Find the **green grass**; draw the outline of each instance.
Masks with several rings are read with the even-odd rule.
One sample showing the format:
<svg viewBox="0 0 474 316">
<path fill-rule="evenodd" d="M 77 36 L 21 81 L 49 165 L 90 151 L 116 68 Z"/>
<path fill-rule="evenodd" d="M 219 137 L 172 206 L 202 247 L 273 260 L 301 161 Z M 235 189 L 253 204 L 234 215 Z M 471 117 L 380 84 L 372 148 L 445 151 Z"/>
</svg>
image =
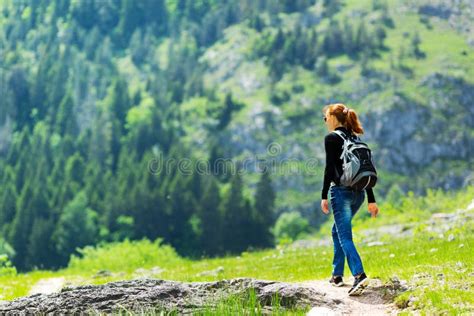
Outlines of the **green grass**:
<svg viewBox="0 0 474 316">
<path fill-rule="evenodd" d="M 421 234 L 415 238 L 395 239 L 384 247 L 359 247 L 368 275 L 373 278 L 379 278 L 386 283 L 393 275 L 405 280 L 413 281 L 415 274 L 426 273 L 428 279 L 409 294 L 419 298 L 417 307 L 439 311 L 445 311 L 446 304 L 452 307 L 464 304 L 466 308 L 456 307 L 456 311 L 466 311 L 474 306 L 474 278 L 468 275 L 474 271 L 472 252 L 474 241 L 472 230 L 465 237 L 463 233 L 457 234 L 455 241 L 449 242 L 444 238 L 435 238 L 431 240 Z M 281 249 L 248 253 L 244 253 L 239 257 L 230 257 L 197 261 L 183 260 L 173 268 L 169 268 L 158 278 L 186 281 L 201 281 L 242 277 L 250 277 L 283 281 L 301 281 L 327 278 L 330 273 L 332 249 L 328 246 L 315 249 Z M 116 280 L 133 278 L 133 267 L 124 266 L 122 271 L 116 265 L 108 266 L 111 272 L 124 272 L 125 274 L 102 278 L 93 278 L 93 268 L 102 258 L 93 260 L 85 258 L 82 270 L 78 270 L 77 261 L 75 267 L 53 273 L 49 272 L 22 274 L 12 278 L 0 278 L 2 285 L 16 288 L 8 293 L 6 298 L 11 299 L 26 294 L 30 286 L 43 277 L 62 276 L 66 278 L 79 275 L 85 279 L 80 284 L 94 283 L 99 284 Z M 158 258 L 156 262 L 143 258 L 143 268 L 150 268 L 156 265 L 165 267 L 171 258 Z M 221 265 L 225 270 L 217 277 L 199 277 L 196 273 L 215 269 Z M 467 286 L 466 295 L 455 295 L 446 289 L 459 287 L 460 292 L 463 286 Z M 133 253 L 133 248 L 147 242 L 129 243 L 129 251 Z M 444 274 L 445 284 L 441 283 L 438 277 L 439 272 Z M 405 294 L 397 300 L 401 302 L 409 297 Z M 132 255 L 126 254 L 123 260 L 132 259 Z M 113 261 L 119 256 L 115 256 L 103 262 Z M 440 296 L 445 298 L 440 302 L 435 299 Z M 158 247 L 149 251 L 159 252 Z M 346 267 L 346 275 L 350 274 Z"/>
<path fill-rule="evenodd" d="M 396 303 L 402 307 L 406 307 L 411 298 L 413 307 L 428 313 L 457 313 L 472 312 L 474 308 L 474 262 L 472 254 L 474 243 L 474 224 L 470 221 L 462 222 L 440 236 L 429 231 L 423 223 L 433 213 L 441 211 L 450 212 L 466 207 L 472 201 L 474 186 L 456 193 L 431 191 L 424 197 L 409 196 L 404 198 L 400 205 L 408 209 L 403 212 L 381 208 L 381 214 L 388 213 L 387 219 L 382 218 L 374 220 L 360 215 L 354 222 L 354 239 L 358 245 L 366 272 L 372 278 L 379 278 L 385 283 L 395 276 L 410 283 L 412 289 L 396 298 Z M 165 245 L 159 239 L 154 242 L 144 240 L 109 244 L 83 249 L 84 258 L 72 258 L 68 267 L 59 271 L 36 271 L 24 274 L 0 276 L 0 286 L 3 290 L 3 299 L 11 299 L 26 295 L 33 285 L 41 279 L 61 276 L 73 284 L 101 284 L 117 280 L 137 278 L 136 269 L 150 269 L 157 266 L 164 270 L 160 273 L 151 276 L 156 278 L 191 282 L 196 281 L 209 281 L 242 277 L 293 282 L 325 279 L 331 274 L 332 247 L 323 247 L 308 249 L 295 249 L 284 246 L 260 251 L 244 252 L 239 256 L 228 256 L 198 260 L 190 260 L 178 256 L 172 247 Z M 414 222 L 418 225 L 412 236 L 405 238 L 385 235 L 381 238 L 386 244 L 382 246 L 368 247 L 360 243 L 363 238 L 363 229 L 394 223 Z M 254 301 L 249 297 L 245 299 L 234 299 L 234 303 L 225 302 L 209 310 L 207 314 L 232 313 L 228 308 L 246 308 Z M 219 266 L 225 268 L 215 276 L 199 275 L 204 271 L 216 270 Z M 96 277 L 98 270 L 108 270 L 112 275 L 105 277 Z M 322 229 L 327 238 L 331 220 Z M 454 235 L 454 240 L 448 241 L 447 235 Z M 346 266 L 345 275 L 351 275 Z M 250 310 L 255 310 L 258 306 L 253 306 Z"/>
<path fill-rule="evenodd" d="M 215 305 L 211 306 L 206 306 L 202 309 L 193 311 L 193 315 L 203 316 L 216 315 L 247 315 L 251 316 L 256 315 L 262 315 L 264 308 L 258 300 L 254 289 L 250 289 L 245 294 L 235 294 L 219 299 Z M 277 293 L 271 297 L 272 315 L 306 315 L 310 307 L 302 308 L 284 308 L 282 307 L 279 295 Z M 160 307 L 153 308 L 149 308 L 137 311 L 137 310 L 132 311 L 124 308 L 118 310 L 114 314 L 121 315 L 174 315 L 180 315 L 179 310 L 170 310 Z"/>
</svg>

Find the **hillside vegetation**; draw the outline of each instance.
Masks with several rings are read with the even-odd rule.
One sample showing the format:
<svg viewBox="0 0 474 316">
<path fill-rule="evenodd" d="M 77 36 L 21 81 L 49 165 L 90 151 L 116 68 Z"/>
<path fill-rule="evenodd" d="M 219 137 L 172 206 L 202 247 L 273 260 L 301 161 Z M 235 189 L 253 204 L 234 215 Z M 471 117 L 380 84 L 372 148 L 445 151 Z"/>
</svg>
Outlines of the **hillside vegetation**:
<svg viewBox="0 0 474 316">
<path fill-rule="evenodd" d="M 429 1 L 289 0 L 282 1 L 82 0 L 0 0 L 0 249 L 5 299 L 24 295 L 37 280 L 60 273 L 75 282 L 99 282 L 132 277 L 138 268 L 164 267 L 163 277 L 197 281 L 196 272 L 224 266 L 223 276 L 250 275 L 290 280 L 327 278 L 330 248 L 324 246 L 313 251 L 273 249 L 280 242 L 298 237 L 298 233 L 285 235 L 279 224 L 294 218 L 303 234 L 323 236 L 329 224 L 319 209 L 324 161 L 322 106 L 330 102 L 342 102 L 359 112 L 366 133 L 361 137 L 369 143 L 381 178 L 374 192 L 383 214 L 380 224 L 428 221 L 433 211 L 446 212 L 468 204 L 474 179 L 474 66 L 472 2 L 448 0 Z M 419 306 L 441 310 L 468 310 L 473 304 L 457 286 L 472 270 L 469 247 L 472 243 L 472 229 L 467 222 L 454 243 L 420 234 L 382 248 L 363 248 L 363 257 L 378 258 L 367 262 L 372 275 L 387 280 L 395 274 L 408 280 L 429 265 L 449 272 L 438 272 L 453 280 L 455 290 L 448 292 L 446 286 L 414 291 Z M 185 172 L 171 161 L 188 161 L 192 165 L 204 160 L 212 166 L 223 159 L 227 162 L 207 172 Z M 92 274 L 105 269 L 113 275 L 92 279 Z M 290 159 L 293 169 L 281 168 Z M 366 218 L 360 227 L 373 226 Z M 466 193 L 450 197 L 456 189 Z M 460 273 L 453 269 L 461 261 Z M 265 262 L 272 259 L 272 270 Z M 439 299 L 447 295 L 448 303 Z"/>
</svg>

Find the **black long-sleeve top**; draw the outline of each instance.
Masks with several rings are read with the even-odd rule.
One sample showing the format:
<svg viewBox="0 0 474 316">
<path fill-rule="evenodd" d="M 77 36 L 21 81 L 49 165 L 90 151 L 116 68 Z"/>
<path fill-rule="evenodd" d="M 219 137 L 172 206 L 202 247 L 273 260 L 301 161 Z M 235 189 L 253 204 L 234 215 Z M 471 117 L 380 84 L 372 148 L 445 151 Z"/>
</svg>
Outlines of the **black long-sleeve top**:
<svg viewBox="0 0 474 316">
<path fill-rule="evenodd" d="M 340 157 L 342 153 L 342 147 L 344 142 L 342 138 L 338 135 L 334 133 L 328 133 L 325 137 L 326 164 L 325 168 L 324 179 L 322 194 L 322 199 L 327 199 L 329 188 L 332 180 L 336 185 L 340 185 L 339 179 L 338 175 L 342 175 L 343 172 L 342 167 L 342 160 Z M 372 188 L 366 189 L 368 201 L 369 203 L 376 202 Z M 336 128 L 336 130 L 340 130 L 348 134 L 349 132 L 345 127 L 341 126 Z"/>
</svg>

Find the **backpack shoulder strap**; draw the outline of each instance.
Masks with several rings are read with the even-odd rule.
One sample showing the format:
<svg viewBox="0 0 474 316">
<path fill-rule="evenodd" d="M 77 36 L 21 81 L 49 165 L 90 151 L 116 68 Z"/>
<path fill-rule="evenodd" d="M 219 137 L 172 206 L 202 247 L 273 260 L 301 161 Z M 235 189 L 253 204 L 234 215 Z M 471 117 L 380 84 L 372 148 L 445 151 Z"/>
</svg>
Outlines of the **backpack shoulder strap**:
<svg viewBox="0 0 474 316">
<path fill-rule="evenodd" d="M 344 132 L 343 132 L 339 130 L 334 130 L 333 132 L 338 135 L 345 141 L 346 141 L 346 138 Z"/>
<path fill-rule="evenodd" d="M 343 132 L 344 131 L 338 130 L 334 130 L 333 132 L 340 136 L 344 141 L 348 140 L 352 141 L 352 138 L 357 139 L 355 140 L 361 141 L 361 140 L 359 136 L 354 134 L 348 135 Z"/>
<path fill-rule="evenodd" d="M 339 158 L 344 160 L 344 157 L 348 150 L 349 145 L 351 144 L 351 140 L 345 133 L 340 130 L 334 130 L 333 132 L 340 136 L 343 139 L 342 152 Z"/>
</svg>

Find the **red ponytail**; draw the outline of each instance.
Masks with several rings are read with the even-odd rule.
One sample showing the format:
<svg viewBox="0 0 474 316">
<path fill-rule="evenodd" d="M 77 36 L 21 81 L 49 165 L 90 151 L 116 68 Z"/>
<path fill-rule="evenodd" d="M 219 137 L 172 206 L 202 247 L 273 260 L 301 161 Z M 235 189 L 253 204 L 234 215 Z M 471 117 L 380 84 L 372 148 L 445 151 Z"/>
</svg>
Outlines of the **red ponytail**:
<svg viewBox="0 0 474 316">
<path fill-rule="evenodd" d="M 363 134 L 364 132 L 361 122 L 359 121 L 357 113 L 352 109 L 350 109 L 341 103 L 337 103 L 328 105 L 323 108 L 323 114 L 329 109 L 329 114 L 335 116 L 338 121 L 352 133 L 357 134 Z"/>
</svg>

